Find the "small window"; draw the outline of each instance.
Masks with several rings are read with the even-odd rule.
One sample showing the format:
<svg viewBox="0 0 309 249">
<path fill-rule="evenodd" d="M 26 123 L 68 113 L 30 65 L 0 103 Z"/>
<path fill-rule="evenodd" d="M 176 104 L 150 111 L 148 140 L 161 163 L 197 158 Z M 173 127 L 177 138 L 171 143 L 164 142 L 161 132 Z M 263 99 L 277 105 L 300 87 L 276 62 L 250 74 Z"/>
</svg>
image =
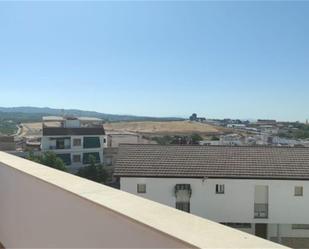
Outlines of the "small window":
<svg viewBox="0 0 309 249">
<path fill-rule="evenodd" d="M 77 154 L 78 155 L 73 155 L 73 161 L 74 163 L 78 163 L 81 162 L 81 155 Z"/>
<path fill-rule="evenodd" d="M 224 184 L 216 184 L 216 194 L 224 194 L 225 191 Z"/>
<path fill-rule="evenodd" d="M 303 187 L 301 186 L 295 186 L 294 191 L 294 196 L 303 196 Z"/>
<path fill-rule="evenodd" d="M 81 146 L 81 139 L 73 139 L 73 146 Z"/>
<path fill-rule="evenodd" d="M 292 224 L 292 229 L 295 230 L 299 230 L 297 229 L 302 230 L 309 230 L 309 224 Z"/>
<path fill-rule="evenodd" d="M 137 193 L 146 193 L 146 184 L 137 184 Z"/>
</svg>

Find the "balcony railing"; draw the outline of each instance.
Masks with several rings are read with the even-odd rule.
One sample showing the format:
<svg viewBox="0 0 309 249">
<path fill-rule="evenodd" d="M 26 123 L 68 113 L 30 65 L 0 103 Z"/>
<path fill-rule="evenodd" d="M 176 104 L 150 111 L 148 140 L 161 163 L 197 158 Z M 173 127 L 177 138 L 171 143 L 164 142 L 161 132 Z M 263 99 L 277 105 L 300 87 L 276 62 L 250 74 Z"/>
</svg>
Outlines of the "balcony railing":
<svg viewBox="0 0 309 249">
<path fill-rule="evenodd" d="M 257 203 L 255 203 L 254 206 L 254 218 L 268 218 L 268 204 L 264 203 L 263 204 Z"/>
<path fill-rule="evenodd" d="M 0 152 L 0 243 L 7 248 L 105 248 L 284 248 L 283 246 L 219 224 L 131 194 L 118 190 L 66 173 L 2 152 Z"/>
</svg>

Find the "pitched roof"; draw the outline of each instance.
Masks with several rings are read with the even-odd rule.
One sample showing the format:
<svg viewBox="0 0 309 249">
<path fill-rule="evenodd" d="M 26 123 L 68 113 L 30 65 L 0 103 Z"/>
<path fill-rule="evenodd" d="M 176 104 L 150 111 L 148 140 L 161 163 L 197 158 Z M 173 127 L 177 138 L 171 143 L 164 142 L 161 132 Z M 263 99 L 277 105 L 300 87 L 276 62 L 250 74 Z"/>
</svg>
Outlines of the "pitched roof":
<svg viewBox="0 0 309 249">
<path fill-rule="evenodd" d="M 114 174 L 117 176 L 140 177 L 182 177 L 201 178 L 205 177 L 214 178 L 279 179 L 309 179 L 309 148 L 264 147 L 246 146 L 178 146 L 170 145 L 166 146 L 156 145 L 134 145 L 125 144 L 120 146 Z"/>
<path fill-rule="evenodd" d="M 52 127 L 43 127 L 43 136 L 54 136 L 73 135 L 105 135 L 105 131 L 103 127 L 99 128 L 70 128 Z"/>
</svg>

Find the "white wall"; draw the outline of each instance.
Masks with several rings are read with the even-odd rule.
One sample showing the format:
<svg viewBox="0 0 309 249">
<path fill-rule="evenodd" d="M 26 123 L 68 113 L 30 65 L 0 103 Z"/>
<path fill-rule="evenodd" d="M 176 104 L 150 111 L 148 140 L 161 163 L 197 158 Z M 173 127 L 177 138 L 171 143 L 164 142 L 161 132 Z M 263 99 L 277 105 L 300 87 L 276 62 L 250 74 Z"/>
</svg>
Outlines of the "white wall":
<svg viewBox="0 0 309 249">
<path fill-rule="evenodd" d="M 130 193 L 137 194 L 136 183 L 147 183 L 147 193 L 138 195 L 170 206 L 175 207 L 175 201 L 174 188 L 176 184 L 184 183 L 191 184 L 192 191 L 191 202 L 191 213 L 220 222 L 260 223 L 287 224 L 309 224 L 308 205 L 309 207 L 309 181 L 268 180 L 250 180 L 228 179 L 206 179 L 204 182 L 202 179 L 160 178 L 130 178 L 122 177 L 120 183 L 121 189 Z M 269 185 L 269 219 L 254 219 L 254 191 L 256 185 Z M 304 197 L 299 197 L 294 196 L 294 186 L 303 186 L 304 192 Z M 225 194 L 215 194 L 215 184 L 225 184 Z"/>
<path fill-rule="evenodd" d="M 309 236 L 309 230 L 293 229 L 292 228 L 292 224 L 279 224 L 279 236 L 282 237 L 303 237 L 308 238 Z M 276 224 L 269 224 L 268 227 L 268 234 L 269 238 L 274 237 L 276 237 L 278 233 L 278 225 Z"/>
<path fill-rule="evenodd" d="M 36 178 L 5 166 L 0 163 L 0 242 L 7 248 L 14 248 L 18 247 L 27 248 L 89 248 L 93 247 L 100 248 L 128 248 L 132 247 L 141 248 L 175 248 L 186 247 L 186 243 L 181 242 L 164 234 L 132 221 L 132 220 L 69 192 L 40 180 Z"/>
<path fill-rule="evenodd" d="M 90 181 L 5 153 L 0 152 L 0 242 L 7 248 L 148 248 L 281 248 L 281 246 L 238 231 L 178 210 Z"/>
</svg>

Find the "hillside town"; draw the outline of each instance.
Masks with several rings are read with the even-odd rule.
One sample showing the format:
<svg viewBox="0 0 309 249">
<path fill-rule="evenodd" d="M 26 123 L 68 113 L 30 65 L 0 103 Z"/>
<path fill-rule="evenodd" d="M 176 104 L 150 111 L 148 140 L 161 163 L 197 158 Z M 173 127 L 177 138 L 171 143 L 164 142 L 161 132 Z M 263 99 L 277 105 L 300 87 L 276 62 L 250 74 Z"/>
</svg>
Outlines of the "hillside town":
<svg viewBox="0 0 309 249">
<path fill-rule="evenodd" d="M 309 102 L 309 0 L 287 1 L 268 0 L 222 1 L 215 0 L 95 1 L 38 1 L 24 0 L 20 1 L 0 1 L 0 236 L 0 249 L 22 248 L 83 249 L 309 249 L 309 115 L 307 109 Z"/>
<path fill-rule="evenodd" d="M 226 119 L 222 120 L 211 120 L 193 114 L 188 120 L 180 121 L 189 124 L 211 125 L 218 128 L 217 132 L 185 134 L 178 134 L 172 131 L 164 135 L 156 129 L 152 134 L 129 130 L 119 130 L 120 122 L 113 129 L 101 119 L 92 117 L 62 116 L 44 116 L 38 124 L 26 123 L 20 124 L 18 132 L 13 136 L 0 136 L 0 149 L 19 157 L 41 162 L 47 165 L 143 197 L 220 223 L 272 241 L 296 248 L 309 248 L 309 236 L 307 232 L 309 221 L 306 214 L 307 198 L 306 192 L 309 176 L 309 141 L 305 139 L 293 139 L 279 137 L 283 133 L 295 132 L 301 127 L 300 123 L 279 122 L 272 120 L 243 121 Z M 53 154 L 63 163 L 64 168 L 59 167 L 57 163 L 46 163 L 51 160 Z M 293 215 L 284 215 L 293 209 Z M 283 204 L 287 209 L 282 209 Z M 206 197 L 201 199 L 201 195 Z"/>
</svg>

